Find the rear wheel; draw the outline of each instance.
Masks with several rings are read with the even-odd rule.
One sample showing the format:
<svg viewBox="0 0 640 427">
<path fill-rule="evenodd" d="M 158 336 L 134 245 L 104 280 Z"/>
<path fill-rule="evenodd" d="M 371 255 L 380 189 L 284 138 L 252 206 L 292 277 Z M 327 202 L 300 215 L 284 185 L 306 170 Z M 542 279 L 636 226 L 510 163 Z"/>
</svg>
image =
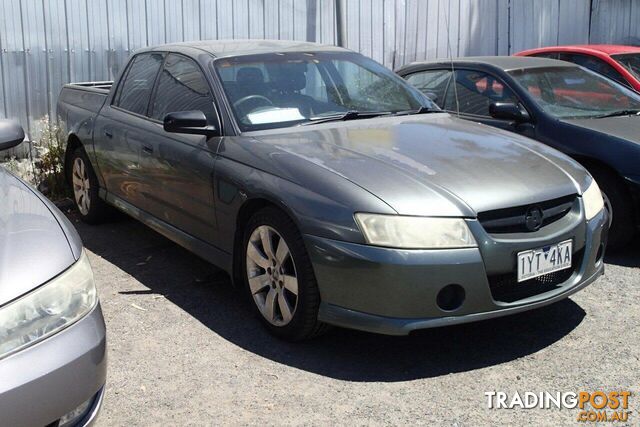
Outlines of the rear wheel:
<svg viewBox="0 0 640 427">
<path fill-rule="evenodd" d="M 252 304 L 263 323 L 273 334 L 285 339 L 293 341 L 308 339 L 318 335 L 325 331 L 327 326 L 317 320 L 320 297 L 313 269 L 301 236 L 294 223 L 280 210 L 269 207 L 259 211 L 251 217 L 245 230 L 243 249 L 243 273 Z"/>
<path fill-rule="evenodd" d="M 598 184 L 603 194 L 604 203 L 609 215 L 610 221 L 610 225 L 608 241 L 608 246 L 615 249 L 623 246 L 631 240 L 635 233 L 634 214 L 630 195 L 621 180 L 611 172 L 601 169 L 592 169 L 590 172 Z"/>
<path fill-rule="evenodd" d="M 73 191 L 75 204 L 82 220 L 91 224 L 97 224 L 107 219 L 112 214 L 112 210 L 98 195 L 99 187 L 97 178 L 83 147 L 77 147 L 70 158 L 71 163 L 70 178 Z"/>
</svg>

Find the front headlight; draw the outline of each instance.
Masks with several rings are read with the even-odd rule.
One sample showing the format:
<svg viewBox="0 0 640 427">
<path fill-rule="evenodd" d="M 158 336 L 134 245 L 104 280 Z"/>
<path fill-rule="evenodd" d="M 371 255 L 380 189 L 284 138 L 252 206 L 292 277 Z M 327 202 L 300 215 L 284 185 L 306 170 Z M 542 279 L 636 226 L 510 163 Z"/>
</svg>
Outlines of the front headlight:
<svg viewBox="0 0 640 427">
<path fill-rule="evenodd" d="M 0 308 L 0 358 L 12 353 L 43 339 L 57 332 L 82 318 L 93 309 L 97 302 L 97 294 L 90 265 L 84 250 L 79 260 L 60 275 L 28 294 Z"/>
<path fill-rule="evenodd" d="M 465 221 L 460 218 L 446 218 L 424 217 L 356 213 L 355 218 L 368 244 L 387 247 L 414 249 L 435 249 L 477 247 L 476 242 Z"/>
<path fill-rule="evenodd" d="M 586 191 L 582 195 L 582 197 L 585 209 L 585 215 L 587 220 L 589 220 L 596 216 L 604 207 L 604 203 L 601 191 L 596 182 L 594 178 Z"/>
</svg>

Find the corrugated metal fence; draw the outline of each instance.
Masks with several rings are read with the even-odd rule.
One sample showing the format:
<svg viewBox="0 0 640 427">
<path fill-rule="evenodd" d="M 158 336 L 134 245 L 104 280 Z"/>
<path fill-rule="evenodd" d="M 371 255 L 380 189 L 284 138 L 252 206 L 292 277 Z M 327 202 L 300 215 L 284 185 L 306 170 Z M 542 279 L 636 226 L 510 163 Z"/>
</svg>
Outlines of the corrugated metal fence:
<svg viewBox="0 0 640 427">
<path fill-rule="evenodd" d="M 591 40 L 604 43 L 615 43 L 640 45 L 640 1 L 636 0 L 593 0 L 593 8 L 591 32 Z"/>
<path fill-rule="evenodd" d="M 398 1 L 390 0 L 376 1 L 368 0 L 346 1 L 346 47 L 359 51 L 393 67 L 416 60 L 453 56 L 486 55 L 507 55 L 527 48 L 564 43 L 586 43 L 589 39 L 589 20 L 591 4 L 589 0 L 414 0 Z"/>
<path fill-rule="evenodd" d="M 180 41 L 206 39 L 261 38 L 313 40 L 324 43 L 335 44 L 335 9 L 333 0 L 42 0 L 0 0 L 0 116 L 18 119 L 32 135 L 37 130 L 36 121 L 47 114 L 54 116 L 57 97 L 63 84 L 73 81 L 112 80 L 122 68 L 131 52 L 145 46 Z"/>
<path fill-rule="evenodd" d="M 17 118 L 32 134 L 36 129 L 35 122 L 45 114 L 54 115 L 57 96 L 62 85 L 69 81 L 110 80 L 119 72 L 131 52 L 143 46 L 186 40 L 235 38 L 262 38 L 306 40 L 335 44 L 341 29 L 346 46 L 393 67 L 415 60 L 451 56 L 508 54 L 530 47 L 571 43 L 640 41 L 640 0 L 341 0 L 181 0 L 0 0 L 0 117 Z M 336 22 L 336 5 L 341 5 L 344 25 L 338 29 Z"/>
</svg>

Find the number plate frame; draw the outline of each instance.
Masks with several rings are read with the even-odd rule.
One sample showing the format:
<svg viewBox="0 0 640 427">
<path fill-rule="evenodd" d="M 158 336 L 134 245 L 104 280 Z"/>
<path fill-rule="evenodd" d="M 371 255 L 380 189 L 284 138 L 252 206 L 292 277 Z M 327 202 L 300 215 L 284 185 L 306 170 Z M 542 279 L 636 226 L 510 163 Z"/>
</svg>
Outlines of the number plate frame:
<svg viewBox="0 0 640 427">
<path fill-rule="evenodd" d="M 571 268 L 573 255 L 573 241 L 571 239 L 543 247 L 519 252 L 517 255 L 517 269 L 518 267 L 517 279 L 518 283 L 555 272 Z"/>
</svg>

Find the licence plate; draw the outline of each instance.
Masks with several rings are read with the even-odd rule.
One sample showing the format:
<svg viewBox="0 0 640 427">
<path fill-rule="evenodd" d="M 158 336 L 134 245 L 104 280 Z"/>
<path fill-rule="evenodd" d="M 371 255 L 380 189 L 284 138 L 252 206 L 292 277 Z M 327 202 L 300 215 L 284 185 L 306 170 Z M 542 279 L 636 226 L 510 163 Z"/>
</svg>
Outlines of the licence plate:
<svg viewBox="0 0 640 427">
<path fill-rule="evenodd" d="M 518 282 L 520 282 L 554 272 L 570 268 L 572 264 L 572 240 L 569 240 L 541 248 L 520 252 L 518 254 Z"/>
</svg>

